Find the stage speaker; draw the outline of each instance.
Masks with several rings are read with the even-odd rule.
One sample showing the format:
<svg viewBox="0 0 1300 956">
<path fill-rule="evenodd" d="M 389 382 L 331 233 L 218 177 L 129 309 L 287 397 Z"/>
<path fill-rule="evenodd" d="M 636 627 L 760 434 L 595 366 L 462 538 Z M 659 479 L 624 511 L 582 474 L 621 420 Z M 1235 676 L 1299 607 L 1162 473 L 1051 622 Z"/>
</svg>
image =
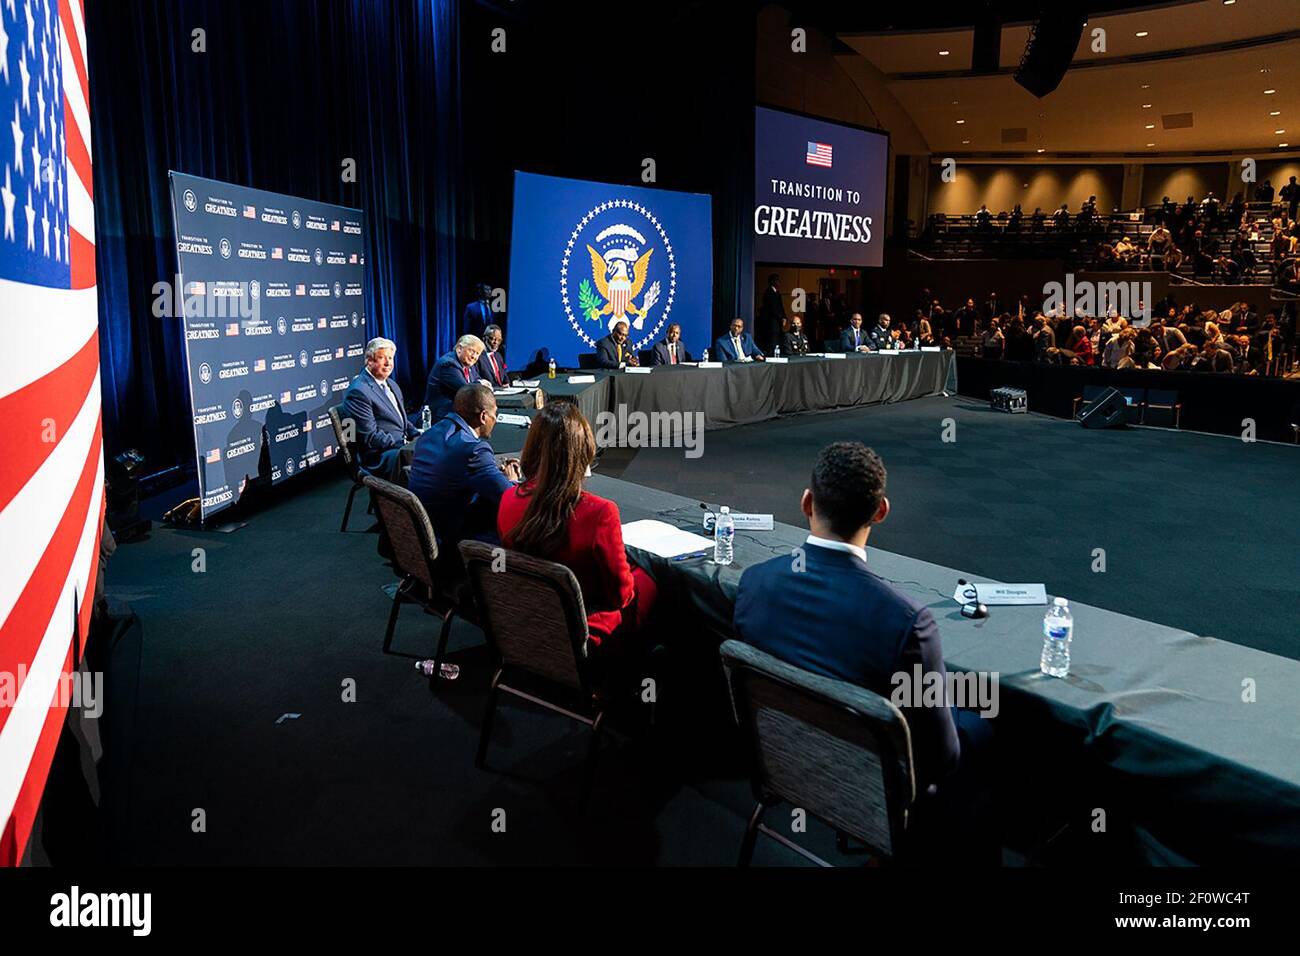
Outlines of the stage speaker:
<svg viewBox="0 0 1300 956">
<path fill-rule="evenodd" d="M 1126 416 L 1127 406 L 1125 395 L 1115 388 L 1108 388 L 1079 415 L 1079 423 L 1086 428 L 1126 428 Z"/>
<path fill-rule="evenodd" d="M 1018 69 L 1014 76 L 1015 81 L 1039 99 L 1056 90 L 1070 65 L 1081 38 L 1087 15 L 1081 4 L 1074 0 L 1064 0 L 1045 9 L 1032 29 Z"/>
</svg>

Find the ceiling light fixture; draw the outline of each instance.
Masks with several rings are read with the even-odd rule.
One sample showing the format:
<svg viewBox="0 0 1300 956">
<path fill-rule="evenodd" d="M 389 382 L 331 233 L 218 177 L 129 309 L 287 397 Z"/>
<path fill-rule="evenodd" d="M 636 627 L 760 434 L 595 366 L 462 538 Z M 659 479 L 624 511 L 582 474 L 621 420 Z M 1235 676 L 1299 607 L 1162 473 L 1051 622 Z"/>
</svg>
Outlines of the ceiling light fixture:
<svg viewBox="0 0 1300 956">
<path fill-rule="evenodd" d="M 1149 147 L 1153 147 L 1157 144 L 1153 143 L 1147 143 L 1146 146 Z"/>
<path fill-rule="evenodd" d="M 1272 116 L 1276 116 L 1280 115 L 1280 110 L 1273 110 L 1275 111 L 1270 111 L 1269 115 Z"/>
<path fill-rule="evenodd" d="M 1154 129 L 1156 125 L 1152 124 L 1146 124 L 1145 128 L 1148 129 Z"/>
<path fill-rule="evenodd" d="M 1263 91 L 1264 95 L 1271 95 L 1276 93 L 1275 89 L 1270 88 Z"/>
<path fill-rule="evenodd" d="M 1275 135 L 1283 134 L 1287 131 L 1284 129 L 1276 129 L 1274 132 Z"/>
<path fill-rule="evenodd" d="M 964 125 L 966 121 L 963 119 L 957 119 L 956 122 L 959 125 Z"/>
<path fill-rule="evenodd" d="M 1136 32 L 1135 36 L 1139 38 L 1143 38 L 1149 35 L 1149 31 L 1140 31 Z"/>
<path fill-rule="evenodd" d="M 940 56 L 946 56 L 950 55 L 950 51 L 948 50 L 941 50 L 939 51 L 938 51 Z"/>
</svg>

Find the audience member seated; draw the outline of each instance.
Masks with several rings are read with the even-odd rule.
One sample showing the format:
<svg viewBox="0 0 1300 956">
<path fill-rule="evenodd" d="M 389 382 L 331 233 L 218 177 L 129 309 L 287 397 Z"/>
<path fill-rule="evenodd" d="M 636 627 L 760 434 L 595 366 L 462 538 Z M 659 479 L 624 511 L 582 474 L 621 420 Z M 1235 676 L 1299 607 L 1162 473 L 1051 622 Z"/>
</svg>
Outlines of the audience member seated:
<svg viewBox="0 0 1300 956">
<path fill-rule="evenodd" d="M 715 342 L 716 359 L 725 362 L 748 362 L 765 360 L 765 355 L 757 346 L 750 335 L 744 331 L 744 320 L 738 317 L 732 320 L 728 335 L 720 336 Z"/>
<path fill-rule="evenodd" d="M 1134 341 L 1137 335 L 1133 329 L 1122 327 L 1107 341 L 1103 354 L 1103 365 L 1108 368 L 1130 368 L 1134 366 L 1133 354 L 1135 350 Z"/>
<path fill-rule="evenodd" d="M 453 551 L 460 540 L 471 538 L 493 544 L 500 543 L 496 531 L 498 506 L 503 493 L 520 478 L 518 461 L 510 460 L 499 466 L 489 440 L 497 419 L 497 402 L 492 390 L 476 384 L 462 386 L 456 393 L 452 410 L 416 440 L 408 486 L 424 505 L 441 549 Z"/>
<path fill-rule="evenodd" d="M 1001 359 L 1004 353 L 1005 337 L 1001 329 L 999 318 L 990 318 L 988 328 L 983 337 L 983 358 L 988 359 Z"/>
<path fill-rule="evenodd" d="M 862 329 L 863 319 L 861 313 L 854 313 L 850 318 L 850 326 L 842 331 L 839 344 L 839 352 L 868 352 L 872 350 L 868 342 L 868 333 Z"/>
<path fill-rule="evenodd" d="M 653 365 L 675 365 L 693 360 L 681 340 L 681 328 L 679 324 L 674 322 L 669 325 L 664 339 L 655 345 L 653 351 Z"/>
<path fill-rule="evenodd" d="M 504 547 L 568 566 L 579 582 L 586 610 L 591 644 L 603 658 L 631 649 L 624 647 L 642 633 L 658 592 L 653 578 L 640 567 L 630 567 L 624 547 L 618 505 L 582 489 L 596 453 L 596 443 L 589 423 L 573 401 L 551 400 L 538 412 L 528 431 L 521 458 L 522 482 L 502 496 L 496 525 Z"/>
<path fill-rule="evenodd" d="M 476 365 L 484 349 L 484 343 L 476 335 L 463 335 L 458 339 L 454 348 L 438 359 L 430 374 L 423 403 L 430 407 L 433 421 L 437 421 L 452 410 L 456 393 L 464 385 L 481 381 Z"/>
<path fill-rule="evenodd" d="M 1072 328 L 1071 336 L 1063 356 L 1070 364 L 1090 366 L 1094 364 L 1094 352 L 1088 331 L 1083 325 L 1077 325 Z"/>
<path fill-rule="evenodd" d="M 898 590 L 871 571 L 866 550 L 870 532 L 889 515 L 885 467 L 875 452 L 856 442 L 839 442 L 825 447 L 818 455 L 799 504 L 811 531 L 795 562 L 786 554 L 749 567 L 743 572 L 735 601 L 733 627 L 736 638 L 801 669 L 860 686 L 889 699 L 895 686 L 895 675 L 919 668 L 926 682 L 947 680 L 939 631 L 932 612 L 921 602 Z M 967 776 L 978 772 L 987 760 L 992 726 L 975 712 L 948 706 L 902 706 L 911 737 L 919 796 L 934 788 L 951 811 L 978 797 L 967 789 Z"/>
<path fill-rule="evenodd" d="M 1190 369 L 1199 352 L 1198 346 L 1189 343 L 1175 348 L 1167 353 L 1162 361 L 1162 368 L 1166 371 L 1174 371 Z"/>
<path fill-rule="evenodd" d="M 405 443 L 419 434 L 407 417 L 400 387 L 391 377 L 395 354 L 395 344 L 386 338 L 374 338 L 366 345 L 364 370 L 354 378 L 344 396 L 340 418 L 354 422 L 356 452 L 360 465 L 379 478 L 401 482 L 402 468 L 411 461 L 411 450 Z"/>
<path fill-rule="evenodd" d="M 483 340 L 485 348 L 476 365 L 476 370 L 481 380 L 485 381 L 495 388 L 502 388 L 511 384 L 504 355 L 502 350 L 503 334 L 499 326 L 492 324 L 484 329 Z"/>
<path fill-rule="evenodd" d="M 784 335 L 782 349 L 786 355 L 808 355 L 809 347 L 808 339 L 803 330 L 802 320 L 799 315 L 793 315 L 790 321 L 790 329 Z"/>
<path fill-rule="evenodd" d="M 616 323 L 609 334 L 596 342 L 596 364 L 601 369 L 620 369 L 630 366 L 635 367 L 639 365 L 639 359 L 627 342 L 629 326 L 627 322 L 621 320 Z"/>
</svg>

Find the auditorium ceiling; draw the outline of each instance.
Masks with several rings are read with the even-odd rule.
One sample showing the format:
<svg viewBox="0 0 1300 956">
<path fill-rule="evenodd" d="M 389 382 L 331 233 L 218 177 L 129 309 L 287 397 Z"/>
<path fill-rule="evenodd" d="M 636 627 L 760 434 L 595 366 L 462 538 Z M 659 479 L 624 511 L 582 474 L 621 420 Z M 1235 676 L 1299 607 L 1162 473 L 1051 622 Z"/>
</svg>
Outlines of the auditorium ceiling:
<svg viewBox="0 0 1300 956">
<path fill-rule="evenodd" d="M 1029 23 L 1007 23 L 1002 27 L 998 73 L 977 75 L 970 71 L 974 33 L 971 27 L 897 30 L 886 33 L 838 30 L 843 56 L 861 56 L 883 75 L 888 89 L 913 119 L 934 154 L 999 153 L 1051 157 L 1063 154 L 1168 154 L 1254 150 L 1291 152 L 1300 146 L 1300 3 L 1295 0 L 1201 0 L 1091 16 L 1069 70 L 1056 91 L 1039 100 L 1012 79 L 1029 35 Z M 1094 52 L 1092 30 L 1105 29 L 1106 52 Z"/>
</svg>

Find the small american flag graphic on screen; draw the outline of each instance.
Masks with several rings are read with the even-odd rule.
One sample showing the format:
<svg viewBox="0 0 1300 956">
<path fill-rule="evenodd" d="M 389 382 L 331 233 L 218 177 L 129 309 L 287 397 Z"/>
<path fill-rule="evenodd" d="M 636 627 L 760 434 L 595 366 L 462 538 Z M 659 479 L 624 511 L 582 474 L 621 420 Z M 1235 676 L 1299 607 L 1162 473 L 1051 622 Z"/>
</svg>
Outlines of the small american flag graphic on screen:
<svg viewBox="0 0 1300 956">
<path fill-rule="evenodd" d="M 832 146 L 828 144 L 812 142 L 807 142 L 806 164 L 832 168 Z"/>
</svg>

